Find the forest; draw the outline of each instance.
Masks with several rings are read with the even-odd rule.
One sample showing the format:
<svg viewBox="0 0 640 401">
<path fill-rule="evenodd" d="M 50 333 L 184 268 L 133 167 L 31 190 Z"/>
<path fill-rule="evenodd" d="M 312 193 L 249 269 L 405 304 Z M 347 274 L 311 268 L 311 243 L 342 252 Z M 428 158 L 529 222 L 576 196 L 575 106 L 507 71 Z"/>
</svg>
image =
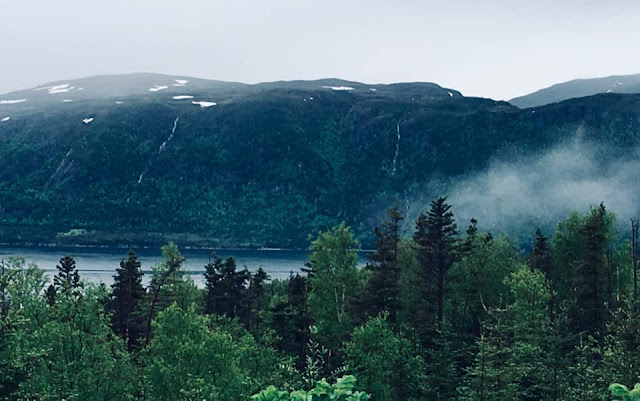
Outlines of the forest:
<svg viewBox="0 0 640 401">
<path fill-rule="evenodd" d="M 477 221 L 457 222 L 446 197 L 433 200 L 414 222 L 407 222 L 398 207 L 389 209 L 386 219 L 374 229 L 375 246 L 363 268 L 358 266 L 359 241 L 345 222 L 309 238 L 310 257 L 303 270 L 285 280 L 271 279 L 263 269 L 252 272 L 237 266 L 233 257 L 222 259 L 214 254 L 204 270 L 205 288 L 198 288 L 182 267 L 184 259 L 173 241 L 162 247 L 163 261 L 153 268 L 148 287 L 144 287 L 141 262 L 132 249 L 121 261 L 111 286 L 83 281 L 71 256 L 61 257 L 55 276 L 49 279 L 39 267 L 18 256 L 6 259 L 0 266 L 0 400 L 258 400 L 363 400 L 382 401 L 405 400 L 580 400 L 637 399 L 640 389 L 632 389 L 640 374 L 640 318 L 638 308 L 638 221 L 632 220 L 628 227 L 601 203 L 585 213 L 574 212 L 558 223 L 555 232 L 545 233 L 532 226 L 536 240 L 525 249 L 508 237 L 480 231 Z"/>
</svg>

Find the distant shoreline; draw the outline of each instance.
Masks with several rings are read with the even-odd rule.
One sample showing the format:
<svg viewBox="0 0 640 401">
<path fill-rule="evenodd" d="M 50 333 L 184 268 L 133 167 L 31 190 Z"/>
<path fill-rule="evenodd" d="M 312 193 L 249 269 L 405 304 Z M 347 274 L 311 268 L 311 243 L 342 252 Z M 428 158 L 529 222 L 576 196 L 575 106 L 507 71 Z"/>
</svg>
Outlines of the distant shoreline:
<svg viewBox="0 0 640 401">
<path fill-rule="evenodd" d="M 105 249 L 159 249 L 162 245 L 131 245 L 118 244 L 114 245 L 110 244 L 99 245 L 95 244 L 71 244 L 49 243 L 33 243 L 29 242 L 15 243 L 0 242 L 0 247 L 5 248 L 15 248 L 19 247 L 32 248 L 82 248 Z M 218 250 L 229 251 L 245 251 L 249 250 L 258 251 L 308 251 L 307 249 L 299 248 L 286 248 L 264 247 L 213 247 L 186 245 L 180 245 L 180 249 L 199 250 L 209 250 L 214 251 Z"/>
</svg>

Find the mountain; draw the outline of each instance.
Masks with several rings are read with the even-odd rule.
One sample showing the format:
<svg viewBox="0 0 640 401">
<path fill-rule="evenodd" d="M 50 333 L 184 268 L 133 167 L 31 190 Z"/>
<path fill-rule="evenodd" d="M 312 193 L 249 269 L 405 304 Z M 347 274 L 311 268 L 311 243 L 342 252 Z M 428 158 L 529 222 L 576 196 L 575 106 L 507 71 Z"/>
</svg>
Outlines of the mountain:
<svg viewBox="0 0 640 401">
<path fill-rule="evenodd" d="M 0 243 L 125 244 L 157 244 L 169 237 L 192 245 L 260 247 L 305 247 L 308 235 L 343 221 L 351 225 L 365 246 L 372 246 L 371 229 L 384 217 L 385 209 L 398 203 L 408 215 L 407 230 L 411 230 L 411 217 L 434 196 L 448 193 L 455 183 L 483 172 L 498 158 L 517 160 L 538 154 L 579 135 L 582 141 L 605 143 L 597 157 L 603 164 L 617 159 L 640 141 L 640 95 L 603 94 L 523 111 L 505 102 L 461 96 L 460 92 L 430 83 L 406 83 L 375 85 L 334 79 L 267 83 L 251 85 L 154 74 L 138 74 L 63 81 L 0 96 Z M 483 210 L 497 207 L 493 204 L 485 204 Z"/>
<path fill-rule="evenodd" d="M 509 100 L 509 103 L 520 108 L 530 108 L 563 101 L 568 99 L 584 97 L 602 93 L 622 93 L 631 94 L 640 93 L 640 74 L 633 75 L 611 76 L 607 77 L 588 79 L 578 79 L 558 84 L 542 89 L 530 94 Z"/>
</svg>

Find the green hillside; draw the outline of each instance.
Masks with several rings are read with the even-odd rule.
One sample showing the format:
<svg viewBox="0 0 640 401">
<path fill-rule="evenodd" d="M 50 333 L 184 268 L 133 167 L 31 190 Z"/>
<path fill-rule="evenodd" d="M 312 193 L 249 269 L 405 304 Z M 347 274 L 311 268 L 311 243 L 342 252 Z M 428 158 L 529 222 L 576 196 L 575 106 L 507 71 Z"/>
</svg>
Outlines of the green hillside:
<svg viewBox="0 0 640 401">
<path fill-rule="evenodd" d="M 176 76 L 126 76 L 126 95 L 116 96 L 109 87 L 125 77 L 97 77 L 67 84 L 75 89 L 59 94 L 33 90 L 1 95 L 0 118 L 11 117 L 0 124 L 0 242 L 115 243 L 157 244 L 170 237 L 193 245 L 291 247 L 305 247 L 307 235 L 346 220 L 366 246 L 371 244 L 371 228 L 380 221 L 385 210 L 396 203 L 406 210 L 418 199 L 446 193 L 447 186 L 433 186 L 434 179 L 444 183 L 483 170 L 494 157 L 517 157 L 534 154 L 575 136 L 579 126 L 586 140 L 607 144 L 600 156 L 604 164 L 637 145 L 640 122 L 640 95 L 607 94 L 526 110 L 488 99 L 463 97 L 459 92 L 427 83 L 373 85 L 335 80 L 281 82 L 253 85 L 189 79 L 185 86 L 172 86 Z M 207 108 L 193 101 L 216 102 Z M 149 92 L 156 85 L 168 88 Z M 194 96 L 177 100 L 173 96 Z"/>
</svg>

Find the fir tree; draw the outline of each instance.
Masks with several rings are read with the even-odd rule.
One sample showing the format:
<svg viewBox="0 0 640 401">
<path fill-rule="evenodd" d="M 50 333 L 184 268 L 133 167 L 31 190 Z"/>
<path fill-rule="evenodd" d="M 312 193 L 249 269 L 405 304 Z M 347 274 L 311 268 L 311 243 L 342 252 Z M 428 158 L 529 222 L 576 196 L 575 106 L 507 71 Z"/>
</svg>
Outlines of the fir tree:
<svg viewBox="0 0 640 401">
<path fill-rule="evenodd" d="M 609 274 L 607 262 L 607 250 L 608 244 L 605 206 L 601 205 L 593 210 L 582 228 L 581 233 L 584 239 L 584 245 L 581 258 L 578 265 L 578 274 L 576 278 L 576 304 L 574 324 L 577 330 L 586 332 L 604 334 L 604 330 L 607 320 L 607 312 L 605 304 L 610 300 Z"/>
<path fill-rule="evenodd" d="M 309 289 L 309 285 L 307 277 L 296 273 L 295 275 L 291 275 L 288 281 L 286 291 L 286 299 L 279 302 L 271 309 L 272 319 L 271 325 L 280 339 L 278 343 L 279 350 L 296 356 L 296 367 L 301 370 L 305 364 L 305 350 L 310 338 L 309 328 L 311 324 L 307 309 L 307 300 Z"/>
<path fill-rule="evenodd" d="M 140 320 L 141 306 L 140 304 L 146 292 L 142 285 L 142 279 L 143 273 L 141 269 L 141 264 L 133 249 L 128 252 L 128 259 L 120 261 L 120 267 L 117 269 L 112 286 L 112 298 L 110 305 L 113 312 L 113 323 L 114 331 L 124 339 L 130 349 L 133 347 L 137 340 L 143 333 L 143 325 Z"/>
<path fill-rule="evenodd" d="M 260 314 L 264 307 L 265 299 L 265 295 L 264 284 L 271 278 L 262 267 L 259 267 L 255 273 L 251 275 L 251 278 L 248 290 L 245 325 L 250 332 L 257 332 L 260 327 L 261 319 Z"/>
<path fill-rule="evenodd" d="M 47 288 L 45 293 L 45 297 L 49 306 L 54 306 L 56 301 L 56 289 L 54 285 L 50 284 Z"/>
<path fill-rule="evenodd" d="M 233 257 L 229 257 L 224 261 L 215 254 L 213 256 L 213 263 L 208 264 L 205 268 L 206 303 L 205 310 L 208 314 L 224 315 L 231 318 L 245 316 L 243 312 L 247 305 L 247 285 L 250 279 L 250 275 L 249 271 L 245 269 L 237 272 L 236 263 Z"/>
<path fill-rule="evenodd" d="M 421 213 L 416 222 L 416 231 L 414 235 L 414 240 L 418 246 L 418 258 L 422 267 L 423 308 L 436 309 L 438 325 L 442 325 L 444 313 L 445 285 L 447 278 L 447 273 L 457 258 L 457 242 L 456 237 L 458 233 L 457 226 L 454 221 L 453 214 L 450 210 L 451 206 L 447 204 L 445 197 L 440 197 L 431 203 L 430 208 L 427 214 Z"/>
<path fill-rule="evenodd" d="M 397 207 L 388 210 L 388 221 L 384 222 L 380 228 L 376 227 L 374 231 L 376 239 L 376 251 L 368 256 L 369 262 L 365 268 L 371 272 L 371 276 L 361 296 L 357 297 L 354 303 L 354 307 L 359 313 L 362 320 L 378 315 L 383 312 L 388 312 L 388 321 L 392 324 L 396 323 L 400 303 L 399 298 L 399 288 L 398 283 L 400 275 L 399 255 L 400 235 L 400 224 L 403 218 Z"/>
<path fill-rule="evenodd" d="M 546 236 L 544 236 L 539 228 L 537 228 L 531 260 L 530 266 L 532 270 L 537 270 L 541 272 L 546 276 L 548 282 L 549 296 L 549 316 L 552 323 L 555 319 L 555 302 L 556 280 L 555 267 L 551 247 Z"/>
<path fill-rule="evenodd" d="M 54 286 L 57 293 L 61 294 L 78 295 L 80 286 L 81 286 L 79 274 L 76 268 L 75 260 L 70 256 L 66 256 L 60 259 L 60 264 L 56 266 L 58 272 L 54 277 Z"/>
</svg>

